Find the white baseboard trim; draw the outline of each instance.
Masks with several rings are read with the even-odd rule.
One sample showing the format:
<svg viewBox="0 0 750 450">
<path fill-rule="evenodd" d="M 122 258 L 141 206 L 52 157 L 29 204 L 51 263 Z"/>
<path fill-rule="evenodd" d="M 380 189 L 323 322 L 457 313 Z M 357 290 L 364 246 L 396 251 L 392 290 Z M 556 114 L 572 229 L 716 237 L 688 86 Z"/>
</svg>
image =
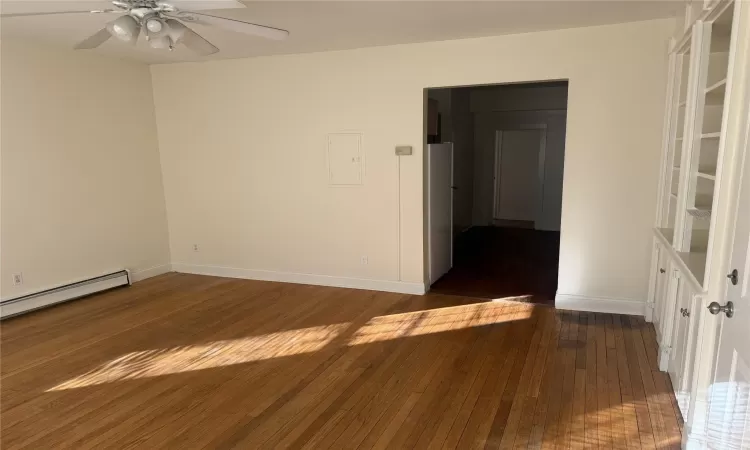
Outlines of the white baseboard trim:
<svg viewBox="0 0 750 450">
<path fill-rule="evenodd" d="M 131 282 L 135 283 L 146 279 L 167 273 L 172 271 L 172 264 L 164 264 L 137 271 L 130 271 Z"/>
<path fill-rule="evenodd" d="M 213 266 L 197 265 L 181 263 L 173 263 L 170 268 L 176 272 L 246 279 L 316 285 L 380 291 L 419 295 L 423 295 L 426 291 L 424 284 L 407 282 L 378 280 L 320 275 L 283 272 Z"/>
<path fill-rule="evenodd" d="M 633 300 L 602 297 L 593 297 L 565 294 L 557 294 L 555 298 L 555 308 L 561 309 L 595 312 L 644 316 L 646 304 L 647 303 Z"/>
<path fill-rule="evenodd" d="M 658 356 L 659 356 L 658 360 L 659 370 L 663 372 L 667 372 L 668 368 L 669 356 L 671 352 L 671 347 L 667 347 L 660 344 L 658 350 Z"/>
<path fill-rule="evenodd" d="M 709 448 L 710 439 L 708 435 L 709 413 L 709 404 L 706 398 L 699 395 L 695 399 L 693 406 L 693 410 L 689 412 L 689 417 L 683 414 L 685 420 L 685 424 L 683 432 L 683 436 L 684 448 L 689 449 L 705 449 Z M 722 430 L 718 429 L 720 435 L 723 434 Z M 719 443 L 713 442 L 714 446 Z"/>
<path fill-rule="evenodd" d="M 682 447 L 686 450 L 703 450 L 708 449 L 708 441 L 702 436 L 698 436 L 691 434 L 689 430 L 686 426 L 683 431 L 682 438 Z"/>
</svg>

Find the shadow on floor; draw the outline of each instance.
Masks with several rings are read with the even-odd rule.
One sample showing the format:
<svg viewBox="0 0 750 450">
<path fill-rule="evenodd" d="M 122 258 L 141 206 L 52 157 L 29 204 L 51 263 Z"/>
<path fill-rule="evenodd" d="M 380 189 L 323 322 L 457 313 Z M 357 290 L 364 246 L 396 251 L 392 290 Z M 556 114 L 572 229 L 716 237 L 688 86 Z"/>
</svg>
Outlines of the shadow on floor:
<svg viewBox="0 0 750 450">
<path fill-rule="evenodd" d="M 553 305 L 557 286 L 560 232 L 513 228 L 489 227 L 474 227 L 456 237 L 454 248 L 454 261 L 453 268 L 432 286 L 430 292 L 442 294 L 467 296 L 483 298 L 500 298 L 522 296 L 528 296 L 526 301 L 539 304 Z"/>
</svg>

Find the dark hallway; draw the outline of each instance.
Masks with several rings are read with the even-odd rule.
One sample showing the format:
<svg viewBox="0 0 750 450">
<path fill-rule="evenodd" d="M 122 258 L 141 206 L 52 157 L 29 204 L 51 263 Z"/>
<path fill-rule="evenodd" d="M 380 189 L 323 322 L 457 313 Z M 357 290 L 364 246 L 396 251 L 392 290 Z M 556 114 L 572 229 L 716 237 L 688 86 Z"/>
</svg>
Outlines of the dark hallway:
<svg viewBox="0 0 750 450">
<path fill-rule="evenodd" d="M 456 237 L 454 249 L 453 268 L 445 275 L 432 285 L 431 292 L 437 293 L 485 298 L 500 298 L 516 296 L 531 296 L 526 301 L 540 304 L 553 305 L 557 284 L 560 233 L 552 231 L 541 231 L 529 229 L 492 227 L 473 227 Z"/>
</svg>

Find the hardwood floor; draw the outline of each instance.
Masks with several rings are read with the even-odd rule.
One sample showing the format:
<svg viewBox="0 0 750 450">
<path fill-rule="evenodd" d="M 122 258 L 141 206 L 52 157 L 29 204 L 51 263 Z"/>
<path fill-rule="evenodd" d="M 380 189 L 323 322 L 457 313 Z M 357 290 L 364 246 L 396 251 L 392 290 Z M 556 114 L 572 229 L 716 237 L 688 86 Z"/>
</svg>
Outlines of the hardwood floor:
<svg viewBox="0 0 750 450">
<path fill-rule="evenodd" d="M 484 227 L 473 227 L 457 236 L 454 247 L 454 264 L 451 270 L 432 285 L 431 292 L 442 294 L 468 296 L 491 299 L 510 297 L 522 297 L 525 302 L 554 306 L 558 273 L 560 232 L 542 231 L 532 229 L 486 226 Z"/>
<path fill-rule="evenodd" d="M 176 274 L 168 274 L 117 290 L 2 322 L 1 444 L 3 449 L 104 448 L 307 448 L 311 449 L 490 448 L 679 448 L 681 423 L 667 375 L 657 370 L 654 330 L 639 317 L 562 311 L 546 306 L 440 295 L 420 296 Z"/>
</svg>

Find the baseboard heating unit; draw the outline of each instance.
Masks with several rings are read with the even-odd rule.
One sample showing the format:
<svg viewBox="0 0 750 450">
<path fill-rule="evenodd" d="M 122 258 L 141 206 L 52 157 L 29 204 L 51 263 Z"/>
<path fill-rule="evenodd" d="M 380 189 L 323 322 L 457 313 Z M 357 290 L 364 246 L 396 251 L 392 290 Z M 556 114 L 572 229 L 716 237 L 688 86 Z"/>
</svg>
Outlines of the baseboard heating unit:
<svg viewBox="0 0 750 450">
<path fill-rule="evenodd" d="M 117 287 L 132 284 L 127 269 L 116 272 L 72 283 L 19 297 L 6 300 L 0 302 L 0 319 L 3 319 L 60 303 L 72 300 Z"/>
</svg>

